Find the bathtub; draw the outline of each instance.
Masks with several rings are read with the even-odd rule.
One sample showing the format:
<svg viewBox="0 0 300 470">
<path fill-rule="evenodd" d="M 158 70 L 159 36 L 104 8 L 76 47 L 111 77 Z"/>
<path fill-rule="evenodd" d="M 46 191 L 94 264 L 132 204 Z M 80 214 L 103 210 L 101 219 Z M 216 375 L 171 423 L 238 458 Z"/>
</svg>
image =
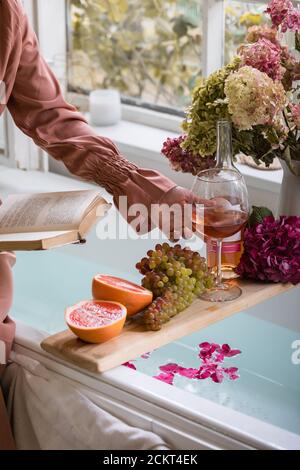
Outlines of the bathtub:
<svg viewBox="0 0 300 470">
<path fill-rule="evenodd" d="M 300 339 L 300 288 L 295 289 L 161 348 L 144 357 L 137 358 L 131 362 L 137 370 L 123 366 L 99 375 L 90 373 L 51 356 L 41 350 L 40 343 L 46 336 L 65 328 L 63 313 L 66 306 L 90 297 L 91 279 L 98 271 L 139 281 L 140 277 L 133 265 L 158 241 L 144 238 L 129 240 L 99 240 L 96 231 L 102 231 L 101 224 L 90 233 L 86 245 L 70 246 L 47 252 L 18 253 L 15 269 L 15 294 L 12 314 L 17 324 L 15 351 L 38 360 L 60 377 L 70 382 L 102 407 L 131 424 L 158 433 L 176 449 L 300 449 L 300 366 L 293 359 L 293 344 Z M 241 350 L 242 354 L 229 359 L 227 365 L 239 368 L 240 378 L 236 381 L 225 380 L 221 385 L 207 380 L 197 381 L 181 377 L 176 378 L 173 386 L 156 379 L 161 365 L 175 363 L 188 367 L 196 367 L 199 363 L 196 346 L 203 341 L 226 343 Z M 75 189 L 91 186 L 61 176 L 40 174 L 3 168 L 0 172 L 0 196 L 17 191 Z M 114 217 L 113 208 L 109 217 Z"/>
</svg>

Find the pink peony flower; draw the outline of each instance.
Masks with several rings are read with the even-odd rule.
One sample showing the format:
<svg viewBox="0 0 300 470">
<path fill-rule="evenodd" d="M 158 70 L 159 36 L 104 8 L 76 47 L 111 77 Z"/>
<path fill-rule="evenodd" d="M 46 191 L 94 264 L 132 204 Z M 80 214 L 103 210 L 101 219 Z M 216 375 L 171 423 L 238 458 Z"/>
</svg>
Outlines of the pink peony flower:
<svg viewBox="0 0 300 470">
<path fill-rule="evenodd" d="M 166 156 L 170 163 L 172 168 L 176 171 L 181 171 L 185 173 L 190 173 L 196 175 L 201 171 L 206 169 L 211 168 L 215 165 L 215 160 L 213 156 L 204 157 L 194 154 L 191 152 L 182 148 L 181 144 L 186 140 L 186 136 L 181 136 L 173 139 L 169 138 L 164 142 L 163 147 L 161 151 L 164 156 Z"/>
<path fill-rule="evenodd" d="M 300 283 L 300 217 L 290 217 L 282 216 L 276 221 L 272 215 L 264 218 L 263 222 L 246 229 L 244 240 L 244 252 L 236 271 L 241 277 L 264 281 L 291 283 L 296 284 Z"/>
<path fill-rule="evenodd" d="M 287 17 L 288 13 L 292 8 L 293 10 L 293 5 L 291 1 L 287 0 L 271 0 L 268 4 L 266 11 L 270 16 L 273 24 L 274 26 L 279 27 Z"/>
<path fill-rule="evenodd" d="M 282 80 L 285 70 L 281 64 L 281 47 L 265 38 L 260 38 L 256 43 L 243 45 L 240 49 L 239 53 L 242 59 L 241 66 L 250 66 L 261 71 L 265 73 L 274 80 Z"/>
</svg>

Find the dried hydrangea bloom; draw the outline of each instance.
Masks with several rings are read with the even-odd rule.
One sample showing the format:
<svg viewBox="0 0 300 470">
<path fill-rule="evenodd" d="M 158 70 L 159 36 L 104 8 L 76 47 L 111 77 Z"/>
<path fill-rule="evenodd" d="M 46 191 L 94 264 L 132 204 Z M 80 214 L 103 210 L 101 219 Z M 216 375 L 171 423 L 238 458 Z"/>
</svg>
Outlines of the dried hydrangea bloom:
<svg viewBox="0 0 300 470">
<path fill-rule="evenodd" d="M 295 8 L 290 0 L 271 0 L 268 5 L 266 12 L 270 15 L 272 22 L 273 26 L 277 28 L 281 27 L 281 32 L 292 31 L 296 31 L 300 29 L 300 12 L 299 8 Z"/>
<path fill-rule="evenodd" d="M 288 217 L 282 216 L 276 221 L 272 215 L 264 218 L 263 222 L 246 229 L 244 239 L 244 252 L 236 271 L 239 275 L 245 278 L 266 281 L 287 283 L 288 282 L 295 284 L 300 283 L 300 217 Z"/>
<path fill-rule="evenodd" d="M 231 74 L 227 79 L 225 85 L 225 92 L 228 102 L 228 108 L 234 123 L 240 130 L 250 130 L 257 125 L 272 125 L 277 116 L 283 109 L 286 103 L 286 97 L 284 88 L 280 82 L 274 82 L 267 74 L 249 66 L 244 66 L 237 71 Z"/>
<path fill-rule="evenodd" d="M 176 171 L 181 171 L 185 173 L 189 173 L 193 175 L 197 175 L 200 171 L 211 168 L 215 165 L 215 160 L 213 156 L 207 156 L 203 157 L 190 151 L 186 149 L 182 148 L 182 144 L 186 141 L 186 136 L 180 136 L 177 138 L 169 138 L 164 142 L 163 147 L 161 151 L 164 156 L 168 159 L 172 168 Z"/>
<path fill-rule="evenodd" d="M 266 11 L 270 16 L 272 21 L 273 25 L 277 27 L 280 26 L 287 16 L 289 11 L 293 9 L 293 5 L 291 1 L 287 0 L 271 0 L 268 4 Z"/>
<path fill-rule="evenodd" d="M 225 100 L 224 86 L 226 78 L 235 70 L 237 70 L 240 64 L 240 58 L 236 56 L 231 63 L 210 75 L 206 80 L 202 80 L 193 92 L 193 101 L 183 125 L 183 129 L 187 135 L 186 139 L 182 144 L 183 148 L 202 156 L 210 156 L 215 154 L 216 150 L 216 125 L 218 120 L 229 118 L 227 104 Z"/>
<path fill-rule="evenodd" d="M 279 44 L 279 42 L 277 38 L 277 29 L 264 24 L 265 25 L 257 26 L 253 26 L 248 29 L 248 32 L 245 39 L 247 43 L 254 43 L 256 42 L 260 39 L 266 39 L 277 45 Z"/>
<path fill-rule="evenodd" d="M 291 116 L 292 120 L 295 125 L 297 129 L 300 129 L 300 104 L 294 105 L 295 104 L 290 104 L 289 107 L 291 112 Z"/>
<path fill-rule="evenodd" d="M 281 64 L 281 48 L 267 39 L 263 38 L 252 44 L 245 44 L 240 48 L 239 53 L 242 59 L 242 66 L 247 65 L 255 68 L 265 73 L 274 80 L 280 80 L 283 78 L 285 71 Z"/>
<path fill-rule="evenodd" d="M 287 30 L 294 31 L 298 31 L 300 28 L 300 10 L 297 8 L 292 8 L 288 13 L 281 25 L 281 31 L 284 32 L 289 31 Z"/>
</svg>

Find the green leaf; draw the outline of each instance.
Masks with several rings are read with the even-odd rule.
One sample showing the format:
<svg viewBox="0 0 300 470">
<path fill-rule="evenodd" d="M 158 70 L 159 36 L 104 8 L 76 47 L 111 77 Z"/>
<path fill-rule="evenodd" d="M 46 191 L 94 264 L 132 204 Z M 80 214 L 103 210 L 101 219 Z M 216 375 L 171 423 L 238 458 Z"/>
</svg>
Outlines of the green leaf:
<svg viewBox="0 0 300 470">
<path fill-rule="evenodd" d="M 248 223 L 249 226 L 252 227 L 259 224 L 263 222 L 264 218 L 269 216 L 273 216 L 273 215 L 272 211 L 265 207 L 261 207 L 253 206 L 252 208 L 252 212 L 249 218 Z"/>
</svg>

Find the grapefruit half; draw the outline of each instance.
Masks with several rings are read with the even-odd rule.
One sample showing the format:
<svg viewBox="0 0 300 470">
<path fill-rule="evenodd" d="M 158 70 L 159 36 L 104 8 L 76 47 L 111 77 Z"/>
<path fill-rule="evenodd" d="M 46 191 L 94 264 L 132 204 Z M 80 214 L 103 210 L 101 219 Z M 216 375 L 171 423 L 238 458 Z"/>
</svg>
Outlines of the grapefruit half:
<svg viewBox="0 0 300 470">
<path fill-rule="evenodd" d="M 127 307 L 127 315 L 130 316 L 134 315 L 143 309 L 151 303 L 153 299 L 153 293 L 143 287 L 126 280 L 114 276 L 99 274 L 93 278 L 92 287 L 92 294 L 95 299 L 107 300 L 119 302 Z"/>
<path fill-rule="evenodd" d="M 65 319 L 68 326 L 73 333 L 85 342 L 92 343 L 102 343 L 120 334 L 124 325 L 126 319 L 127 311 L 125 306 L 117 302 L 94 300 L 86 300 L 67 308 L 65 314 Z"/>
</svg>

